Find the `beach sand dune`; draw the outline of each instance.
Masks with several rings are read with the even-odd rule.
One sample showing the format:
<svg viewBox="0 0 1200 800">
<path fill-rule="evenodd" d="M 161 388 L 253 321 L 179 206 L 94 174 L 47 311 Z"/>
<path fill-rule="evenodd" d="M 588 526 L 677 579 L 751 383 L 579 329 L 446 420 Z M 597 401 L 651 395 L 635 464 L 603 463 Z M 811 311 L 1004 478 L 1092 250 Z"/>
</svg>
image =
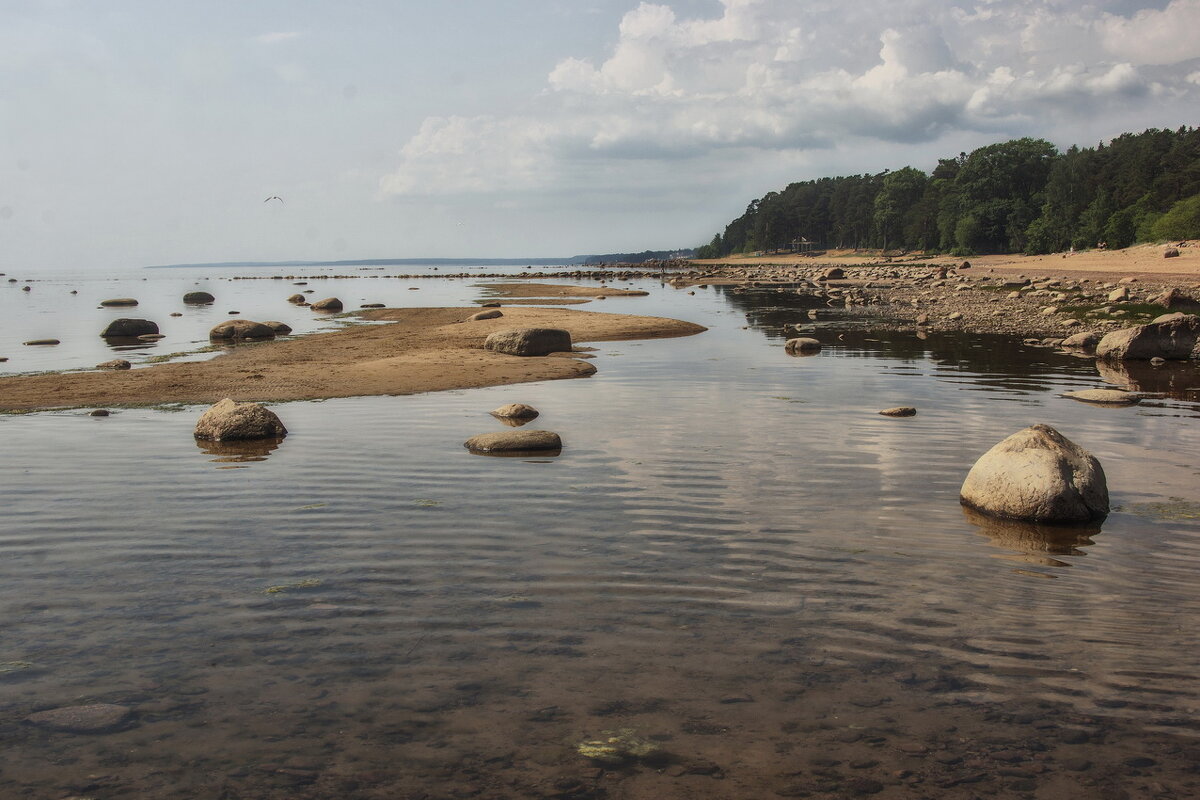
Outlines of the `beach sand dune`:
<svg viewBox="0 0 1200 800">
<path fill-rule="evenodd" d="M 521 358 L 482 350 L 483 340 L 493 331 L 521 327 L 552 327 L 570 330 L 573 342 L 663 338 L 692 335 L 706 330 L 701 326 L 672 319 L 591 312 L 555 308 L 505 307 L 501 318 L 479 321 L 466 321 L 478 308 L 423 308 L 371 310 L 360 315 L 364 320 L 391 323 L 384 325 L 368 325 L 281 341 L 237 345 L 218 357 L 204 362 L 170 363 L 122 372 L 103 371 L 21 376 L 0 379 L 0 410 L 215 402 L 227 397 L 242 401 L 284 401 L 374 395 L 395 395 L 587 376 L 595 372 L 594 365 L 574 357 Z"/>
</svg>

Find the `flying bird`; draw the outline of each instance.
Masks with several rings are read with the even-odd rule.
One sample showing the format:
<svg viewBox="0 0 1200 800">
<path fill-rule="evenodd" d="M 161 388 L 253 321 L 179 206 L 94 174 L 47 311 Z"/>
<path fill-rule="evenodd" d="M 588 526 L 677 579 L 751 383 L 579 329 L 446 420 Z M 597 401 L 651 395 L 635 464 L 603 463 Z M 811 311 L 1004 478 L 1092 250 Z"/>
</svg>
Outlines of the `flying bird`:
<svg viewBox="0 0 1200 800">
<path fill-rule="evenodd" d="M 268 202 L 272 200 L 278 200 L 281 204 L 283 203 L 282 199 L 278 196 L 270 196 L 263 201 L 264 203 Z"/>
</svg>

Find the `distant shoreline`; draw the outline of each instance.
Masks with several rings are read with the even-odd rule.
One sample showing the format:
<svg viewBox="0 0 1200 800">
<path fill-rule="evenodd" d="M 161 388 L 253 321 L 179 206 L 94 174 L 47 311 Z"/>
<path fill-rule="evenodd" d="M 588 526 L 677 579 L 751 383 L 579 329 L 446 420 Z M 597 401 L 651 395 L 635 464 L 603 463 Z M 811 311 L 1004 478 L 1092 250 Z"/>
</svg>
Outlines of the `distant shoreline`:
<svg viewBox="0 0 1200 800">
<path fill-rule="evenodd" d="M 574 256 L 567 258 L 537 258 L 515 259 L 482 258 L 478 259 L 462 258 L 424 258 L 339 260 L 333 261 L 312 260 L 258 261 L 241 261 L 186 263 L 144 266 L 143 269 L 210 268 L 253 268 L 329 266 L 333 267 L 360 266 L 432 265 L 439 266 L 502 266 L 525 265 L 535 266 L 582 265 L 583 260 L 591 256 Z"/>
</svg>

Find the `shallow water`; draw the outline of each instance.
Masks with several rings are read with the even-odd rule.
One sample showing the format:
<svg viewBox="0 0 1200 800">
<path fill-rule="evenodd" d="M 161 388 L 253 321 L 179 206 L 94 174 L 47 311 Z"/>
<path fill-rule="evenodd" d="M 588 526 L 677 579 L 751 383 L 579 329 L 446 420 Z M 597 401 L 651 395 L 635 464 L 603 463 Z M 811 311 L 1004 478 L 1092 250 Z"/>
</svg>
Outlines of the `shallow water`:
<svg viewBox="0 0 1200 800">
<path fill-rule="evenodd" d="M 582 309 L 673 315 L 711 328 L 685 340 L 597 343 L 594 378 L 458 392 L 279 405 L 289 437 L 244 451 L 196 444 L 190 432 L 200 411 L 119 410 L 101 420 L 77 411 L 1 417 L 0 516 L 0 608 L 3 614 L 0 795 L 38 797 L 904 797 L 1184 797 L 1200 795 L 1199 498 L 1197 370 L 1173 370 L 1171 395 L 1133 408 L 1099 408 L 1058 397 L 1063 390 L 1104 385 L 1092 363 L 1002 337 L 916 336 L 839 318 L 784 292 L 681 291 L 640 283 L 651 296 L 593 302 Z M 1002 437 L 1037 421 L 1053 425 L 1102 460 L 1116 510 L 1101 526 L 1063 530 L 991 522 L 962 512 L 956 492 L 972 462 Z M 560 432 L 566 446 L 557 458 L 476 457 L 460 446 L 468 436 L 501 428 L 488 409 L 522 401 L 543 411 L 532 426 Z M 132 707 L 134 716 L 116 731 L 85 735 L 51 731 L 21 722 L 40 709 L 100 702 Z M 481 295 L 468 281 L 381 282 L 368 296 L 393 304 L 468 304 Z M 614 766 L 581 757 L 578 743 L 607 736 L 644 739 L 658 752 Z M 222 284 L 245 309 L 281 309 L 279 280 Z M 788 322 L 810 328 L 827 346 L 815 357 L 788 357 L 782 347 Z M 190 287 L 193 280 L 165 277 L 142 304 L 154 311 Z M 318 291 L 349 299 L 362 282 L 328 280 Z M 875 412 L 892 405 L 916 405 L 918 417 L 891 420 Z M 58 351 L 63 361 L 92 358 L 71 344 Z M 134 294 L 118 281 L 109 296 Z"/>
</svg>

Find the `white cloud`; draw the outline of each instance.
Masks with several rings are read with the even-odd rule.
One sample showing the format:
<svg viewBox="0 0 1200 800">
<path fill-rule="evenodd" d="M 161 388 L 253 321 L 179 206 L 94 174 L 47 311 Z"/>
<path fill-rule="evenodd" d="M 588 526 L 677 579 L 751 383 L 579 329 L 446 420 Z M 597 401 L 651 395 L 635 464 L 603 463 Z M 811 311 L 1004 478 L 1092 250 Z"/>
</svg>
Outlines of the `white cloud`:
<svg viewBox="0 0 1200 800">
<path fill-rule="evenodd" d="M 1136 103 L 1167 95 L 1176 102 L 1196 97 L 1196 66 L 1163 67 L 1200 56 L 1200 0 L 1172 0 L 1167 6 L 1116 13 L 1118 0 L 1081 5 L 1060 0 L 994 0 L 960 8 L 931 0 L 868 0 L 849 6 L 837 0 L 723 0 L 719 15 L 688 19 L 669 4 L 643 2 L 620 19 L 617 40 L 603 59 L 566 57 L 549 71 L 546 86 L 521 118 L 431 118 L 401 150 L 399 168 L 380 182 L 384 195 L 435 191 L 484 192 L 548 189 L 584 174 L 598 181 L 646 181 L 637 161 L 713 157 L 721 152 L 793 154 L 855 138 L 857 142 L 902 143 L 932 141 L 948 134 L 1049 135 L 1049 126 L 1087 125 L 1117 110 L 1127 117 Z"/>
</svg>

